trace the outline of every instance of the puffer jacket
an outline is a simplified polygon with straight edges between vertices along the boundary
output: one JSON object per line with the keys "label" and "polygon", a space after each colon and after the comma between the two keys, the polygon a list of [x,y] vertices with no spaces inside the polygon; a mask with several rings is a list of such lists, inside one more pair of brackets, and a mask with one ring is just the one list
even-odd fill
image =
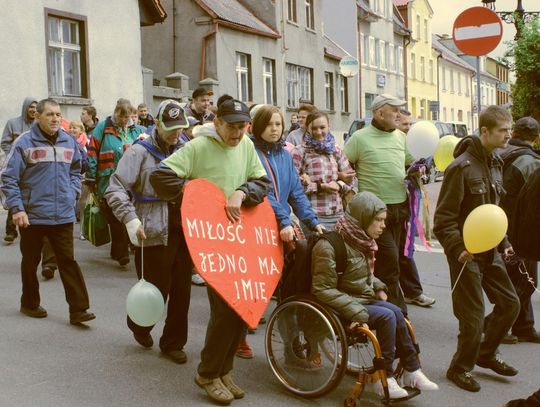
{"label": "puffer jacket", "polygon": [[[145,246],[167,245],[168,239],[169,211],[168,202],[158,198],[149,180],[150,174],[158,167],[161,160],[153,155],[139,142],[135,142],[124,154],[120,160],[115,172],[110,178],[109,184],[104,195],[116,218],[125,224],[137,217],[144,224],[144,228],[147,238],[144,242]],[[158,141],[155,129],[153,134],[144,140],[159,151],[166,158],[170,153],[163,144]],[[176,221],[176,227],[181,228],[179,215]],[[174,152],[183,146],[181,142],[174,148]],[[176,212],[180,211],[178,204],[170,203],[176,207]]]}
{"label": "puffer jacket", "polygon": [[305,193],[291,156],[283,147],[281,143],[268,143],[262,140],[252,137],[256,150],[269,178],[273,181],[271,191],[267,194],[276,216],[280,230],[292,225],[291,216],[291,207],[300,220],[313,230],[319,223],[318,219]]}
{"label": "puffer jacket", "polygon": [[[455,159],[446,170],[444,179],[439,196],[434,217],[434,232],[443,247],[446,254],[457,260],[460,254],[466,249],[462,234],[464,222],[471,211],[480,205],[487,204],[499,205],[501,197],[504,193],[502,177],[502,171],[503,163],[500,157],[494,153],[488,154],[482,145],[479,136],[469,136],[462,139],[455,148],[454,155]],[[493,250],[480,254],[475,255],[475,260],[490,262],[493,256]],[[510,246],[506,236],[499,246],[501,250]]]}
{"label": "puffer jacket", "polygon": [[377,300],[375,292],[381,290],[386,290],[386,286],[370,272],[368,260],[365,255],[345,242],[347,253],[347,263],[344,273],[338,278],[336,271],[335,251],[330,243],[325,239],[320,239],[315,245],[312,252],[312,293],[322,302],[332,307],[345,319],[352,322],[367,323],[369,315],[364,305]]}
{"label": "puffer jacket", "polygon": [[26,211],[30,224],[43,225],[51,225],[71,223],[75,222],[75,203],[80,193],[81,158],[76,140],[63,130],[59,130],[54,144],[47,138],[43,134],[35,122],[29,130],[16,139],[6,161],[6,165],[1,176],[2,185],[1,189],[6,198],[5,206],[13,212]]}

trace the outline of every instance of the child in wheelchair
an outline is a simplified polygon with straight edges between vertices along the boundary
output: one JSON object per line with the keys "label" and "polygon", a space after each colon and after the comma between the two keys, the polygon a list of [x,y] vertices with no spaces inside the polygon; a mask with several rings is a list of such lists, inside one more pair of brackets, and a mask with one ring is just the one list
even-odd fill
{"label": "child in wheelchair", "polygon": [[[409,394],[401,387],[393,376],[394,359],[399,358],[405,370],[403,377],[402,385],[423,390],[438,390],[438,385],[429,380],[421,370],[417,352],[407,327],[404,316],[400,308],[386,301],[385,285],[373,275],[377,245],[375,241],[385,228],[386,206],[377,196],[369,192],[361,192],[354,196],[350,202],[345,213],[336,223],[336,230],[344,240],[347,253],[347,264],[343,273],[338,276],[336,269],[335,251],[330,243],[325,239],[320,239],[315,245],[312,252],[312,285],[311,290],[318,300],[336,310],[340,316],[350,322],[349,330],[361,326],[376,329],[376,335],[382,351],[388,383],[388,388],[391,399],[405,398]],[[383,386],[380,380],[375,385],[379,395],[383,396]]]}

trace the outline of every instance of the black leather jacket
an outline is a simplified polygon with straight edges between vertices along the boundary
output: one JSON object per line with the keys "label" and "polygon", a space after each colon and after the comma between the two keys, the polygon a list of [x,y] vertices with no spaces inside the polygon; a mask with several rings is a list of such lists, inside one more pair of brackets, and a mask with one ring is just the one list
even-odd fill
{"label": "black leather jacket", "polygon": [[[455,159],[446,170],[438,201],[434,219],[434,232],[444,249],[446,254],[457,260],[462,251],[466,249],[464,243],[462,235],[463,225],[469,213],[477,207],[483,204],[493,204],[498,205],[504,192],[502,180],[502,169],[503,163],[500,157],[494,153],[488,154],[482,145],[478,136],[470,136],[462,139],[458,144],[454,152]],[[476,260],[484,260],[490,262],[493,255],[493,250],[475,256]],[[510,246],[506,237],[498,248],[503,249]]]}

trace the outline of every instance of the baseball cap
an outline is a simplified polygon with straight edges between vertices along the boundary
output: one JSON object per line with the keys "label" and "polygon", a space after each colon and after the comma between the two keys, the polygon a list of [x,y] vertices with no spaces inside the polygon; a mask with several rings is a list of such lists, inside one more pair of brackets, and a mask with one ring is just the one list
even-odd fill
{"label": "baseball cap", "polygon": [[527,117],[523,117],[519,119],[515,122],[513,130],[517,136],[538,136],[539,132],[540,132],[539,125],[538,121],[528,115]]}
{"label": "baseball cap", "polygon": [[159,105],[157,117],[161,124],[162,129],[166,131],[189,127],[188,119],[184,110],[181,105],[177,102],[173,100],[165,100]]}
{"label": "baseball cap", "polygon": [[206,95],[211,96],[214,94],[213,92],[201,87],[195,89],[192,94],[192,99],[194,99],[201,96],[205,96]]}
{"label": "baseball cap", "polygon": [[227,99],[221,103],[218,107],[217,113],[217,117],[225,121],[230,123],[239,122],[250,122],[251,119],[248,107],[242,102],[234,99]]}
{"label": "baseball cap", "polygon": [[378,109],[387,104],[391,105],[392,106],[402,106],[406,104],[406,101],[403,101],[391,95],[387,94],[382,94],[377,96],[376,96],[372,103],[371,108],[372,111]]}
{"label": "baseball cap", "polygon": [[199,120],[192,116],[188,116],[187,119],[188,119],[189,127],[190,127],[201,124]]}

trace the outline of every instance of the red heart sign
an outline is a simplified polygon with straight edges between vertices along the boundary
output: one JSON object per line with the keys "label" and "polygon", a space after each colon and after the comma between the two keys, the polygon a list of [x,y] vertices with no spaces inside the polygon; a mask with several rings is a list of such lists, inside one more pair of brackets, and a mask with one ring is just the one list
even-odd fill
{"label": "red heart sign", "polygon": [[197,271],[202,277],[229,305],[247,324],[251,329],[256,327],[270,300],[281,276],[283,264],[283,249],[273,209],[266,198],[264,202],[254,207],[242,207],[241,212],[241,221],[234,223],[230,222],[225,214],[226,199],[222,191],[208,180],[199,179],[190,181],[185,187],[181,209],[183,230],[190,254]]}

